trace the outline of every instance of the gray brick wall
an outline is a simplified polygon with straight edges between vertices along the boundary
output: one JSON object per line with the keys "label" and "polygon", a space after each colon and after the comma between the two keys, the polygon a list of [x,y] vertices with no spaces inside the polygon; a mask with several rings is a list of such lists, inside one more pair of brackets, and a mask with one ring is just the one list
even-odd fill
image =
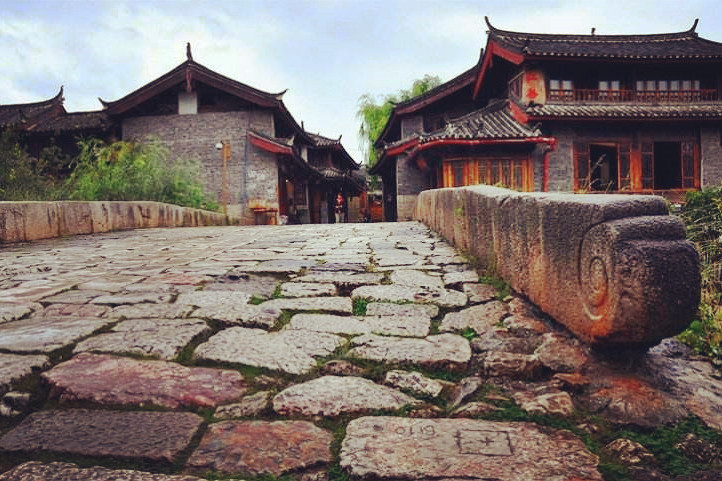
{"label": "gray brick wall", "polygon": [[404,139],[416,133],[423,133],[424,129],[423,124],[423,116],[419,115],[417,116],[412,116],[402,119],[401,124],[401,138]]}
{"label": "gray brick wall", "polygon": [[[414,161],[410,161],[406,155],[397,157],[396,170],[397,216],[397,220],[411,220],[413,209],[413,203],[418,193],[432,187],[429,183],[428,176],[419,169]],[[405,199],[402,203],[402,198]]]}
{"label": "gray brick wall", "polygon": [[712,127],[703,127],[700,129],[701,157],[701,179],[702,187],[708,187],[722,184],[722,128],[717,125]]}
{"label": "gray brick wall", "polygon": [[123,139],[141,139],[151,137],[161,140],[171,150],[171,159],[177,158],[198,159],[203,167],[203,181],[207,191],[215,194],[219,200],[222,188],[222,161],[221,152],[216,149],[216,144],[223,140],[229,140],[231,144],[231,158],[227,166],[228,201],[246,218],[251,218],[244,210],[248,200],[252,198],[261,198],[272,204],[277,203],[277,167],[275,155],[259,150],[247,142],[247,131],[251,129],[269,135],[274,134],[273,113],[269,110],[250,110],[245,111],[183,115],[152,116],[129,118],[123,121]]}

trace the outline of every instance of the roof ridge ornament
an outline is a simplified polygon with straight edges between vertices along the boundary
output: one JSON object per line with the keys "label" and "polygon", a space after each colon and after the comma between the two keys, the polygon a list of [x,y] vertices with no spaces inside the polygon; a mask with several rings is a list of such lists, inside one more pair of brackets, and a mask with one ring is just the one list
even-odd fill
{"label": "roof ridge ornament", "polygon": [[188,41],[186,47],[186,52],[187,60],[189,61],[193,61],[193,60],[190,41],[189,43]]}
{"label": "roof ridge ornament", "polygon": [[698,35],[696,31],[699,21],[699,18],[696,18],[690,30],[688,31],[695,37],[699,36]]}
{"label": "roof ridge ornament", "polygon": [[491,30],[495,30],[495,29],[491,24],[489,19],[488,16],[484,16],[484,19],[486,24],[490,31]]}

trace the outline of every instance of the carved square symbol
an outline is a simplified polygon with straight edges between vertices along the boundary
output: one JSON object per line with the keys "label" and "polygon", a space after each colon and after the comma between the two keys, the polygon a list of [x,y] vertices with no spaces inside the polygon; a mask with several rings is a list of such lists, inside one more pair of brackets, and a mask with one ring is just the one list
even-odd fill
{"label": "carved square symbol", "polygon": [[503,431],[477,430],[459,430],[457,433],[457,440],[459,448],[461,454],[474,454],[494,456],[508,456],[512,455],[511,441],[507,432]]}

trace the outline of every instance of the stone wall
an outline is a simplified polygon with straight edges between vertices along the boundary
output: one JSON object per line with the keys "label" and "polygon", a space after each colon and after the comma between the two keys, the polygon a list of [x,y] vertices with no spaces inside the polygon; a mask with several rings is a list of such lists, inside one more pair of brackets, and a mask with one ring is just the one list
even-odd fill
{"label": "stone wall", "polygon": [[224,139],[231,142],[231,158],[227,165],[227,180],[229,211],[248,219],[253,217],[247,209],[248,199],[259,198],[277,206],[277,190],[278,176],[275,155],[254,148],[247,139],[247,134],[250,129],[268,135],[274,135],[273,113],[269,110],[248,110],[244,111],[179,115],[151,116],[128,118],[123,121],[123,140],[156,138],[168,146],[171,152],[171,158],[197,159],[201,162],[204,186],[209,193],[214,193],[219,201],[222,189],[222,154],[215,146]]}
{"label": "stone wall", "polygon": [[722,184],[722,129],[718,126],[712,127],[703,127],[700,129],[701,159],[701,179],[702,187],[710,187]]}
{"label": "stone wall", "polygon": [[98,233],[139,228],[166,227],[191,227],[229,224],[229,219],[223,214],[155,202],[84,202],[61,201],[57,202],[0,202],[0,243],[11,243],[73,235]]}
{"label": "stone wall", "polygon": [[474,256],[481,267],[506,280],[514,290],[524,295],[579,337],[595,345],[651,345],[684,329],[695,315],[700,299],[700,276],[697,252],[692,244],[685,240],[684,226],[678,218],[669,215],[664,198],[652,196],[553,194],[547,193],[520,193],[488,186],[475,186],[462,188],[429,190],[419,194],[414,217],[424,222],[458,247]]}

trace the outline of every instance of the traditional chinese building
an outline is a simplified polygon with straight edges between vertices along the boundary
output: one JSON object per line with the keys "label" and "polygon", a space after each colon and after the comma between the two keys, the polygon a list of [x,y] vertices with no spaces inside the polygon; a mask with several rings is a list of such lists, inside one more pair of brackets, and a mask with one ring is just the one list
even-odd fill
{"label": "traditional chinese building", "polygon": [[376,144],[381,158],[371,171],[384,179],[387,219],[409,219],[416,194],[423,189],[487,183],[528,191],[564,191],[658,193],[678,202],[687,190],[722,183],[722,44],[698,37],[696,20],[691,29],[677,33],[638,35],[568,35],[523,33],[497,29],[488,22],[488,40],[476,66],[424,95],[397,105],[386,128]]}
{"label": "traditional chinese building", "polygon": [[267,93],[217,73],[192,60],[189,46],[186,61],[167,73],[118,100],[102,101],[103,109],[95,112],[67,113],[63,106],[62,90],[55,98],[43,102],[0,107],[0,128],[15,128],[23,133],[32,155],[52,141],[65,150],[72,150],[78,136],[98,136],[107,140],[129,140],[158,139],[170,149],[171,158],[187,158],[200,160],[206,192],[215,193],[219,202],[227,206],[229,212],[242,218],[244,223],[271,223],[286,215],[299,222],[328,222],[329,199],[341,190],[346,197],[358,197],[365,188],[365,182],[354,173],[360,168],[347,153],[339,141],[308,133],[295,120],[282,101],[283,93]]}

